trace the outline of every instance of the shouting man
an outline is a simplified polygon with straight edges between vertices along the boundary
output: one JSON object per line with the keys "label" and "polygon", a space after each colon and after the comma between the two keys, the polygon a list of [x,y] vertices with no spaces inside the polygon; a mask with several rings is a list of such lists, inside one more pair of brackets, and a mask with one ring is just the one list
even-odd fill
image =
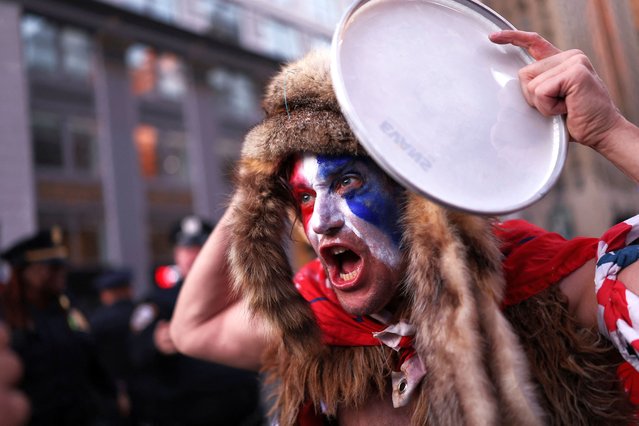
{"label": "shouting man", "polygon": [[[621,250],[637,236],[633,219],[605,234],[604,245],[592,238],[571,242],[520,221],[500,223],[443,208],[402,188],[377,167],[358,143],[342,115],[331,85],[327,56],[316,53],[284,69],[268,87],[264,103],[267,117],[247,135],[238,171],[237,190],[230,207],[199,256],[179,298],[171,330],[179,351],[244,368],[265,369],[278,385],[275,407],[280,424],[320,424],[325,420],[345,424],[493,424],[632,423],[635,411],[616,372],[623,359],[635,361],[616,331],[607,329],[619,352],[596,334],[598,305],[606,305],[605,295],[594,292],[595,256],[610,262],[608,248]],[[525,67],[520,74],[525,99],[544,114],[567,114],[567,126],[574,140],[592,147],[639,181],[638,130],[620,115],[586,57],[578,51],[561,52],[536,34],[505,30],[490,37],[496,43],[511,43],[526,48],[539,62]],[[285,250],[290,220],[301,225],[318,258],[293,275]],[[639,288],[631,262],[619,261],[615,269],[631,291]]]}

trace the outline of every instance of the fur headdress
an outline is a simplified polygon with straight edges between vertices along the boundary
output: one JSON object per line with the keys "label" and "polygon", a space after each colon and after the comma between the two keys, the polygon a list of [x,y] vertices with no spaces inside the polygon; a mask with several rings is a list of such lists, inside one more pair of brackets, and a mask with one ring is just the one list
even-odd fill
{"label": "fur headdress", "polygon": [[[539,424],[543,416],[528,382],[525,357],[499,307],[504,284],[501,272],[500,254],[488,220],[446,209],[412,193],[408,193],[402,220],[404,228],[403,243],[407,264],[404,290],[408,300],[408,320],[417,327],[415,346],[427,370],[413,416],[414,424]],[[332,378],[318,370],[329,370],[340,360],[336,351],[326,356],[311,309],[292,285],[292,272],[285,249],[290,226],[289,215],[293,208],[286,185],[282,181],[282,168],[293,154],[304,152],[329,155],[365,155],[342,115],[331,85],[328,55],[324,52],[316,52],[284,68],[272,81],[267,90],[264,102],[267,117],[247,135],[239,164],[237,190],[232,206],[234,210],[229,262],[235,288],[247,297],[252,310],[266,320],[282,340],[279,353],[287,364],[280,371],[283,389],[279,402],[280,421],[287,425],[295,421],[295,407],[308,398],[332,399],[332,393],[320,389],[339,389],[338,403],[357,404],[344,384],[328,382],[349,381],[342,376]],[[373,357],[359,357],[358,347],[343,358],[352,362],[361,358],[363,364],[373,364]],[[286,377],[285,369],[294,370],[295,378]],[[364,365],[357,368],[375,375]]]}

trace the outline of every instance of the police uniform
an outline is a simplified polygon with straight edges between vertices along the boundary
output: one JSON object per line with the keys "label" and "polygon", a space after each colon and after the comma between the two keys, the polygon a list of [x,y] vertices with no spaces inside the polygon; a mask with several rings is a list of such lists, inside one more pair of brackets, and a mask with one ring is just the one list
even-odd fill
{"label": "police uniform", "polygon": [[[129,402],[129,384],[131,372],[131,366],[129,346],[130,320],[134,307],[134,303],[130,296],[121,296],[108,305],[105,304],[97,308],[90,317],[91,330],[96,342],[100,358],[111,376],[115,381],[120,399]],[[94,286],[99,293],[124,289],[130,289],[132,274],[129,269],[108,270],[99,276],[94,282]],[[110,423],[125,424],[126,413],[116,413],[111,414]]]}
{"label": "police uniform", "polygon": [[[154,288],[146,301],[136,307],[131,320],[132,338],[132,354],[137,374],[133,386],[137,387],[132,392],[132,406],[138,420],[156,425],[251,425],[262,424],[262,415],[259,402],[259,382],[257,374],[191,358],[180,354],[164,355],[156,349],[153,338],[156,325],[161,320],[170,321],[183,280],[174,266],[166,266],[157,269]],[[197,216],[187,216],[172,229],[171,238],[173,245],[202,247],[213,227]]]}
{"label": "police uniform", "polygon": [[[102,411],[102,396],[114,402],[114,386],[98,358],[95,346],[88,329],[88,324],[80,312],[72,308],[67,297],[61,294],[56,298],[52,296],[49,302],[37,306],[24,297],[24,283],[20,281],[21,271],[36,263],[45,262],[55,268],[65,268],[66,250],[62,244],[59,230],[40,232],[15,244],[2,253],[2,258],[10,265],[12,270],[7,288],[2,295],[4,318],[11,328],[11,346],[23,361],[24,373],[20,386],[27,395],[31,404],[31,416],[30,425],[90,425],[98,420]],[[11,315],[11,308],[22,306],[20,313],[25,322],[16,321],[19,316]]]}

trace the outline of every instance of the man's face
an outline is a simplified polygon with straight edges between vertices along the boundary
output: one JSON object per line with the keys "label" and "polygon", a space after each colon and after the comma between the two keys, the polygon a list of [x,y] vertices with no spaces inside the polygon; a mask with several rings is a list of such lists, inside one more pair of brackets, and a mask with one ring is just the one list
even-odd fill
{"label": "man's face", "polygon": [[29,265],[23,270],[22,277],[25,282],[26,288],[35,295],[40,298],[48,299],[57,297],[63,293],[66,283],[66,268],[64,264],[60,263],[55,263],[37,262]]}
{"label": "man's face", "polygon": [[403,273],[402,257],[399,249],[401,234],[399,225],[401,188],[390,180],[371,160],[352,156],[332,157],[306,155],[296,160],[290,181],[295,198],[300,208],[304,229],[310,243],[322,262],[337,296],[345,310],[356,315],[370,314],[380,311],[389,303],[395,294]]}

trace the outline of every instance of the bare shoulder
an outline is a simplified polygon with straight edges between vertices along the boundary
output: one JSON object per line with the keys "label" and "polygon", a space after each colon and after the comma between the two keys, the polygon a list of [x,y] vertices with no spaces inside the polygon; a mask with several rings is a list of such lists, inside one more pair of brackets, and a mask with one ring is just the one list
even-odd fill
{"label": "bare shoulder", "polygon": [[413,402],[404,407],[394,408],[391,399],[390,394],[386,394],[384,397],[372,396],[360,407],[356,408],[340,407],[338,414],[338,420],[340,425],[353,426],[359,426],[378,425],[383,426],[406,425],[410,424],[411,414],[415,408]]}
{"label": "bare shoulder", "polygon": [[594,283],[594,279],[596,263],[595,259],[591,259],[572,273],[563,279],[559,284],[561,290],[568,300],[568,309],[578,322],[581,325],[588,328],[595,328],[597,325],[597,303]]}
{"label": "bare shoulder", "polygon": [[619,280],[623,282],[627,289],[638,295],[639,295],[639,262],[635,262],[625,267],[618,275]]}

